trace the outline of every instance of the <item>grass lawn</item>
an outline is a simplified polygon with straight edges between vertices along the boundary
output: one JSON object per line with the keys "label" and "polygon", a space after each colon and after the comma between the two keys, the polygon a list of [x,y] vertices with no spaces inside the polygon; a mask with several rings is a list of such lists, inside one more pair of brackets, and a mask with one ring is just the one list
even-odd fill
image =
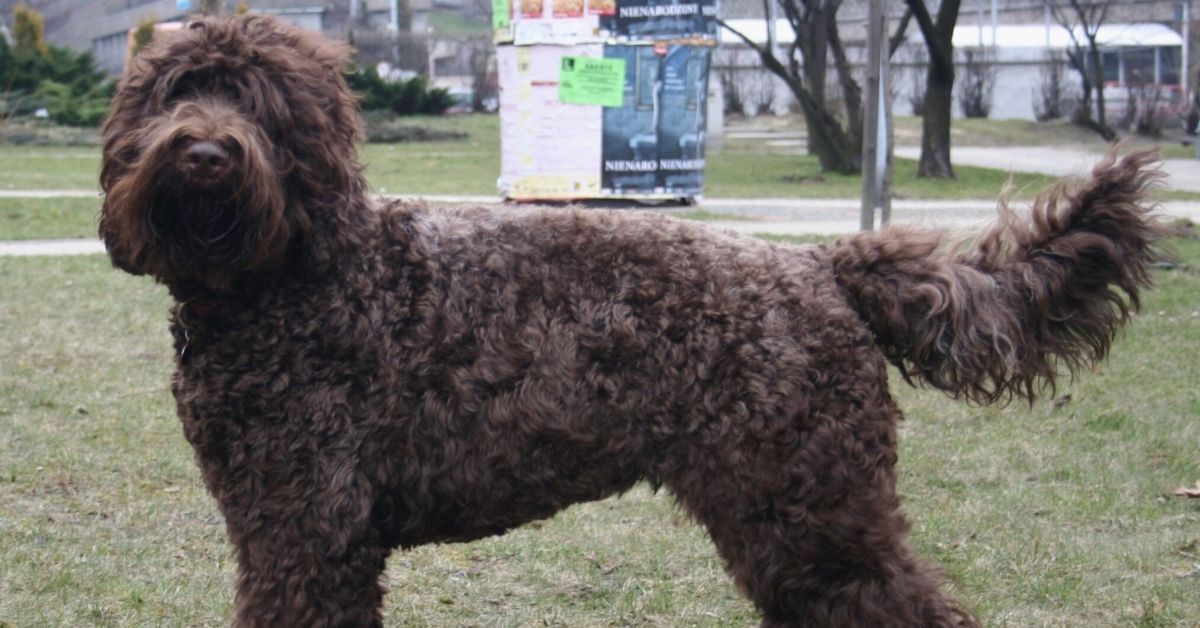
{"label": "grass lawn", "polygon": [[[407,118],[403,124],[424,126],[433,130],[466,132],[468,139],[417,143],[365,144],[360,149],[360,158],[368,165],[367,176],[375,192],[402,194],[451,194],[494,195],[499,166],[498,116],[470,115],[464,116]],[[708,156],[705,192],[709,198],[858,198],[861,186],[859,177],[822,173],[814,156],[788,154],[758,142],[732,140]],[[100,154],[97,148],[18,146],[0,144],[0,189],[95,189]],[[0,239],[92,237],[100,199],[0,199]],[[894,181],[896,199],[992,199],[1011,178],[1020,198],[1029,197],[1055,179],[1047,176],[960,166],[956,167],[957,181],[917,179],[915,160],[897,159]],[[990,121],[966,120],[957,122],[974,138],[1002,137],[1005,132],[1032,142],[1027,128],[1034,123],[1015,121]],[[1200,194],[1167,189],[1166,198],[1196,200]]]}
{"label": "grass lawn", "polygon": [[0,190],[18,189],[27,190],[65,189],[72,190],[99,190],[98,181],[100,151],[98,147],[69,147],[19,146],[8,144],[0,144]]}
{"label": "grass lawn", "polygon": [[101,201],[97,198],[77,198],[21,199],[0,198],[0,240],[10,239],[15,240],[45,238],[95,238],[97,233],[96,223]]}
{"label": "grass lawn", "polygon": [[[843,175],[835,173],[822,173],[816,158],[808,155],[772,154],[756,147],[733,145],[709,156],[705,184],[705,196],[713,198],[858,198],[861,193],[861,178],[857,175]],[[898,199],[971,199],[994,198],[1009,180],[1011,174],[1003,171],[963,166],[955,166],[957,179],[953,181],[922,179],[917,178],[917,161],[897,157],[894,170],[894,197]],[[1012,173],[1012,182],[1028,198],[1057,178],[1037,174]]]}
{"label": "grass lawn", "polygon": [[[988,626],[1193,626],[1200,615],[1200,501],[1170,496],[1172,489],[1200,478],[1200,275],[1200,241],[1176,241],[1182,265],[1154,272],[1158,288],[1149,294],[1143,312],[1115,346],[1111,360],[1059,393],[1066,402],[984,409],[951,402],[933,392],[912,390],[895,378],[896,393],[909,418],[902,427],[900,479],[917,551],[946,567],[954,594],[969,602]],[[166,327],[167,295],[150,281],[113,271],[103,256],[0,259],[0,488],[0,626],[153,625],[219,626],[228,623],[233,567],[220,518],[202,486],[167,393],[172,359]],[[669,498],[639,488],[624,497],[580,506],[502,537],[465,545],[432,546],[393,555],[389,565],[388,623],[397,626],[753,626],[755,613],[732,589],[704,534],[674,509]]]}
{"label": "grass lawn", "polygon": [[[359,156],[368,166],[367,174],[373,188],[381,192],[419,194],[495,194],[499,165],[498,115],[469,115],[465,116],[406,118],[403,124],[468,133],[468,139],[419,143],[369,144],[362,147]],[[788,154],[757,142],[729,140],[722,150],[709,153],[705,195],[712,197],[740,197],[855,198],[860,192],[858,177],[822,174],[814,157]],[[93,147],[0,146],[0,189],[96,189],[100,150]],[[1009,177],[1007,172],[957,166],[958,181],[917,180],[915,161],[897,159],[894,190],[899,198],[970,199],[992,198]],[[998,142],[1003,139],[1037,144],[1040,135],[1069,132],[1054,126],[1018,121],[955,120],[955,127],[975,142]],[[1050,179],[1045,176],[1015,173],[1017,188],[1038,188]],[[898,126],[902,138],[912,124],[902,122]]]}

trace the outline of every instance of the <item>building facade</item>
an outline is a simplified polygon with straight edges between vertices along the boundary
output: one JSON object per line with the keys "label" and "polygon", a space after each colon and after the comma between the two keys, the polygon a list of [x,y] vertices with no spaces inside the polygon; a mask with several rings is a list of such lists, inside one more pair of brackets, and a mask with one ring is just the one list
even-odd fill
{"label": "building facade", "polygon": [[[983,58],[995,75],[991,117],[1030,119],[1035,118],[1036,89],[1054,64],[1068,89],[1078,89],[1078,76],[1066,66],[1066,52],[1071,43],[1068,32],[1060,26],[1056,13],[1070,17],[1065,0],[963,0],[954,37],[957,61]],[[1164,101],[1177,109],[1187,106],[1187,95],[1196,89],[1200,59],[1200,16],[1193,11],[1192,0],[1109,0],[1105,32],[1101,39],[1108,103],[1118,116],[1126,105],[1129,86],[1157,85],[1161,89]],[[714,58],[714,81],[721,80],[728,107],[751,114],[766,111],[781,112],[795,107],[787,85],[763,69],[757,55],[733,36],[724,32],[721,47]],[[909,21],[906,42],[892,58],[892,91],[896,114],[911,115],[914,92],[922,90],[925,70],[924,44],[915,22]],[[845,0],[838,14],[838,30],[852,64],[865,55],[866,0]],[[765,41],[767,30],[762,1],[754,0],[723,0],[722,11],[727,23],[760,43]],[[775,55],[785,60],[793,32],[781,11],[775,29],[779,46]],[[885,0],[893,30],[906,10],[903,2]],[[830,85],[829,91],[836,94],[837,85]]]}
{"label": "building facade", "polygon": [[[49,43],[78,50],[90,50],[95,56],[100,67],[111,74],[119,74],[123,69],[129,47],[129,32],[147,18],[159,23],[181,21],[198,6],[197,0],[0,0],[0,14],[10,16],[14,5],[24,3],[39,11],[45,19],[45,35]],[[222,0],[222,12],[232,14],[242,3],[252,12],[275,14],[304,28],[320,31],[332,36],[345,37],[348,31],[357,26],[366,29],[385,29],[392,22],[391,0]],[[427,15],[433,6],[432,0],[408,0],[397,5],[405,7],[399,17],[402,29],[424,32],[427,27]],[[439,3],[457,4],[458,0],[439,0]]]}

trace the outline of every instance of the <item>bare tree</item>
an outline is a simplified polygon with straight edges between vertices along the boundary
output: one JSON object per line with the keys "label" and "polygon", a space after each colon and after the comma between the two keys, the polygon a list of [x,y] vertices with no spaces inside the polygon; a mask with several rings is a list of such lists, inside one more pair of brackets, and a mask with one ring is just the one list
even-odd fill
{"label": "bare tree", "polygon": [[1193,90],[1193,97],[1186,115],[1185,123],[1185,132],[1193,135],[1197,134],[1197,127],[1200,126],[1200,90]]}
{"label": "bare tree", "polygon": [[759,112],[772,110],[776,97],[774,75],[762,70],[749,70],[728,69],[718,72],[724,98],[723,106],[726,113],[741,115],[753,115]]}
{"label": "bare tree", "polygon": [[928,56],[924,48],[912,50],[910,71],[911,90],[907,98],[911,109],[914,116],[923,116],[926,91],[926,80],[928,61]]}
{"label": "bare tree", "polygon": [[[765,68],[783,80],[795,97],[805,117],[810,151],[817,156],[823,170],[857,174],[861,166],[860,150],[862,133],[861,89],[853,77],[838,31],[836,16],[842,0],[778,0],[779,6],[790,25],[792,33],[785,58],[781,60],[775,53],[775,41],[758,44],[722,20],[721,25],[738,37],[759,55]],[[827,91],[827,74],[832,59],[845,108],[845,116],[841,120],[831,107]],[[764,15],[770,15],[769,4],[772,0],[763,0]]]}
{"label": "bare tree", "polygon": [[1073,105],[1073,97],[1072,92],[1063,75],[1062,60],[1058,54],[1049,51],[1045,56],[1043,66],[1039,76],[1039,82],[1034,91],[1033,107],[1036,119],[1042,122],[1065,118]]}
{"label": "bare tree", "polygon": [[904,0],[922,34],[928,54],[925,97],[923,102],[921,151],[918,168],[918,177],[945,178],[955,178],[950,158],[951,136],[950,130],[953,104],[955,71],[954,66],[953,33],[957,20],[961,0],[942,0],[937,10],[936,18],[931,15],[925,0]]}
{"label": "bare tree", "polygon": [[466,48],[466,61],[472,78],[471,105],[472,112],[489,111],[490,103],[494,103],[498,95],[498,87],[494,56],[495,47],[490,37],[471,37],[464,40],[460,45]]}
{"label": "bare tree", "polygon": [[1171,113],[1171,108],[1164,95],[1163,91],[1154,81],[1154,76],[1148,76],[1134,70],[1125,82],[1128,100],[1124,117],[1119,123],[1120,127],[1138,135],[1157,138],[1161,136],[1165,127],[1179,118]]}
{"label": "bare tree", "polygon": [[195,10],[198,13],[206,15],[221,15],[223,6],[223,2],[220,0],[200,0],[196,3]]}
{"label": "bare tree", "polygon": [[1067,49],[1068,63],[1079,73],[1082,86],[1082,96],[1079,108],[1076,113],[1076,122],[1094,131],[1106,140],[1116,140],[1116,134],[1107,122],[1102,59],[1097,42],[1098,31],[1107,18],[1113,0],[1066,0],[1053,2],[1053,13],[1056,20],[1070,35],[1073,45]]}
{"label": "bare tree", "polygon": [[990,54],[987,49],[965,50],[961,66],[963,70],[962,79],[959,83],[957,96],[962,115],[967,118],[986,118],[990,115],[996,76],[996,69],[994,55]]}

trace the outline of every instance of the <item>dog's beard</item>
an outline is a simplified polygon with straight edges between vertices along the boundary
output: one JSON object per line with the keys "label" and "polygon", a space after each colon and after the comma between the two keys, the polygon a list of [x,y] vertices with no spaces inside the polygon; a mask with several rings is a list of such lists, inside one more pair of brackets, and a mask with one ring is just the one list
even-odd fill
{"label": "dog's beard", "polygon": [[202,191],[171,185],[160,185],[153,197],[147,218],[150,230],[167,263],[182,275],[197,274],[208,274],[221,269],[232,269],[244,266],[254,256],[248,236],[252,231],[247,219],[249,213],[242,210],[238,197],[220,192]]}

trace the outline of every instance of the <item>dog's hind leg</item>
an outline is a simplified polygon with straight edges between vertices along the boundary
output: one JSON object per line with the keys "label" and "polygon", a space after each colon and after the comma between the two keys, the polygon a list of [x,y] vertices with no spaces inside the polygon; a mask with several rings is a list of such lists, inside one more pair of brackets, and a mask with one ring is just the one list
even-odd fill
{"label": "dog's hind leg", "polygon": [[939,591],[936,572],[914,557],[905,540],[907,528],[895,491],[895,423],[900,413],[886,396],[875,403],[835,403],[794,422],[795,428],[766,436],[762,433],[741,433],[721,446],[693,453],[688,471],[668,481],[682,504],[706,526],[737,585],[763,613],[763,626],[909,627],[976,626],[975,620]]}

